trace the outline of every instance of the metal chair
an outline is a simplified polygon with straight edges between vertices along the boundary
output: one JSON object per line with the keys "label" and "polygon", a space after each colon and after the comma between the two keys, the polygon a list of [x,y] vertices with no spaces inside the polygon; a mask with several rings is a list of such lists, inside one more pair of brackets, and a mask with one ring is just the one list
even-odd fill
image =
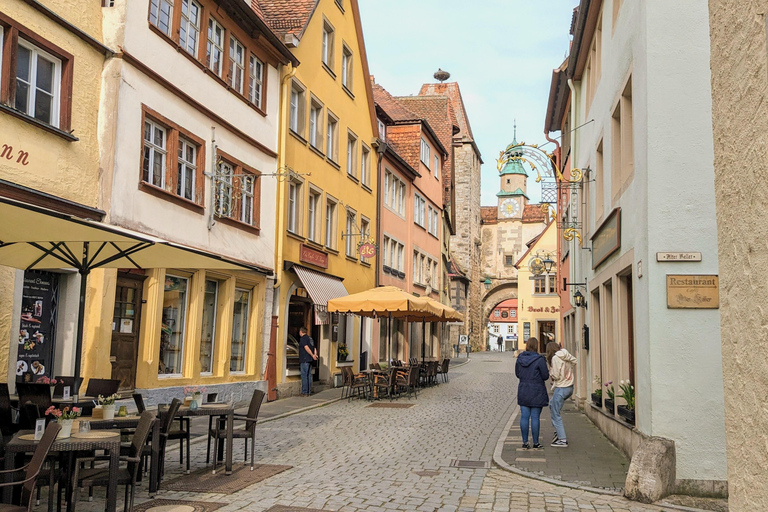
{"label": "metal chair", "polygon": [[[232,439],[237,439],[241,438],[245,440],[244,461],[247,461],[248,443],[248,439],[251,438],[251,470],[254,470],[255,442],[255,429],[260,408],[266,394],[257,388],[253,394],[246,417],[238,414],[234,415],[234,420],[246,421],[242,428],[235,429],[233,425]],[[214,442],[213,455],[213,470],[215,473],[217,461],[219,441],[226,438],[226,420],[222,418],[215,422],[215,427],[209,431],[208,444],[208,453],[210,453],[210,443],[212,437]]]}
{"label": "metal chair", "polygon": [[[21,429],[25,429],[33,430],[35,427],[35,420],[42,416],[45,412],[52,404],[50,392],[50,386],[46,384],[22,383],[17,383],[16,387],[19,398],[20,412],[20,419],[19,424]],[[25,407],[28,402],[36,406],[37,414],[30,418],[31,413],[33,409]]]}
{"label": "metal chair", "polygon": [[[164,474],[165,450],[167,444],[169,431],[181,404],[181,402],[178,398],[174,398],[166,411],[160,414],[161,427],[160,432],[160,442],[158,447],[157,447],[161,465],[159,474],[161,478]],[[160,410],[160,406],[158,406],[158,413]]]}
{"label": "metal chair", "polygon": [[51,422],[47,427],[29,463],[21,468],[7,471],[0,471],[0,475],[6,475],[25,470],[24,480],[13,482],[0,483],[0,488],[12,486],[22,485],[21,498],[21,506],[4,504],[0,504],[0,512],[31,512],[34,501],[32,497],[42,466],[47,457],[51,447],[55,441],[61,427],[57,422]]}

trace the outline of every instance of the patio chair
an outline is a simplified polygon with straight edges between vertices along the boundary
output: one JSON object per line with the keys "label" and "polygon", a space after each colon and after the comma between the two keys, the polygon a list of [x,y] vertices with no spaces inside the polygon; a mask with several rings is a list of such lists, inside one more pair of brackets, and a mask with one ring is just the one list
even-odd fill
{"label": "patio chair", "polygon": [[21,468],[7,471],[0,471],[1,477],[21,471],[25,469],[24,479],[20,481],[0,483],[0,488],[13,486],[22,485],[21,498],[21,506],[5,504],[0,504],[0,512],[31,512],[33,505],[33,500],[32,495],[37,483],[38,478],[43,464],[47,457],[52,445],[55,441],[61,427],[57,422],[51,422],[47,427],[29,463]]}
{"label": "patio chair", "polygon": [[449,358],[445,358],[440,365],[437,370],[437,376],[438,378],[441,374],[443,376],[443,380],[447,383],[448,379],[447,380],[447,376],[450,360]]}
{"label": "patio chair", "polygon": [[161,479],[164,473],[165,457],[165,451],[168,439],[168,434],[171,429],[172,424],[181,405],[181,401],[177,398],[174,398],[171,402],[164,411],[160,412],[160,406],[158,406],[158,411],[161,423],[160,432],[160,440],[157,452],[160,458],[160,468],[159,475]]}
{"label": "patio chair", "polygon": [[85,393],[86,396],[91,397],[97,397],[100,395],[109,396],[118,392],[120,383],[120,379],[106,379],[90,378]]}
{"label": "patio chair", "polygon": [[133,392],[132,397],[137,408],[139,414],[143,413],[146,409],[143,398],[143,395],[139,393],[134,393]]}
{"label": "patio chair", "polygon": [[[142,454],[154,420],[154,414],[145,410],[141,415],[139,422],[130,444],[129,455],[121,455],[120,460],[128,464],[124,467],[119,467],[117,474],[117,485],[125,485],[124,512],[129,512],[133,506],[136,484],[140,466],[142,461]],[[73,479],[75,487],[72,497],[72,511],[76,509],[78,494],[78,488],[95,486],[106,487],[110,482],[110,469],[106,467],[88,468],[80,469],[80,462],[90,462],[110,459],[107,457],[91,457],[87,458],[77,458]]]}
{"label": "patio chair", "polygon": [[370,382],[368,377],[366,374],[362,373],[355,374],[350,367],[346,367],[341,370],[345,372],[349,381],[348,401],[350,401],[354,391],[359,398],[361,391],[363,397],[367,398],[368,391],[370,386]]}
{"label": "patio chair", "polygon": [[[234,428],[232,433],[233,439],[245,439],[244,461],[247,461],[248,443],[248,439],[251,438],[251,472],[254,468],[256,427],[259,411],[265,396],[263,391],[256,389],[253,394],[247,414],[245,416],[234,414],[234,420],[239,421],[245,421],[244,425],[240,428]],[[214,441],[213,458],[213,470],[215,473],[216,467],[219,441],[226,439],[226,420],[222,418],[215,422],[215,427],[209,431],[208,446],[208,451],[210,454],[210,443],[212,437]]]}
{"label": "patio chair", "polygon": [[[20,429],[31,430],[35,429],[35,420],[43,416],[45,412],[52,404],[50,393],[50,386],[46,384],[17,383],[16,387],[19,398],[20,421],[19,419]],[[36,405],[37,414],[32,414],[33,409],[26,407],[27,402]]]}
{"label": "patio chair", "polygon": [[380,398],[386,396],[391,398],[396,376],[396,371],[393,366],[387,373],[374,374],[374,379],[373,383],[374,393]]}
{"label": "patio chair", "polygon": [[63,397],[64,387],[69,386],[70,388],[70,396],[74,391],[75,377],[71,376],[57,376],[56,378],[57,382],[54,388],[53,397]]}
{"label": "patio chair", "polygon": [[5,383],[0,383],[0,435],[4,437],[11,436],[19,430],[19,425],[13,422],[13,415],[14,409],[11,404],[8,385]]}
{"label": "patio chair", "polygon": [[412,365],[411,370],[409,376],[409,400],[410,398],[410,391],[412,390],[414,394],[415,398],[418,398],[418,390],[420,386],[420,367],[417,365]]}
{"label": "patio chair", "polygon": [[410,400],[411,390],[412,373],[414,373],[414,367],[409,366],[404,368],[398,368],[395,372],[394,393],[399,397],[400,393],[404,391],[408,392],[408,397]]}

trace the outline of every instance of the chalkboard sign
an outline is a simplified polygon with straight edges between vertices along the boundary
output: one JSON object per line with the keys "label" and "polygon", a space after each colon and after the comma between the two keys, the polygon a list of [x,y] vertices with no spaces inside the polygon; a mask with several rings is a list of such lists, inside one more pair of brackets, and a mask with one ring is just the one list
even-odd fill
{"label": "chalkboard sign", "polygon": [[26,382],[34,382],[44,376],[49,377],[53,376],[53,365],[55,330],[58,305],[58,295],[59,275],[50,272],[26,271],[24,275],[24,281],[22,293],[20,328],[18,340],[18,353],[16,367],[17,381]]}

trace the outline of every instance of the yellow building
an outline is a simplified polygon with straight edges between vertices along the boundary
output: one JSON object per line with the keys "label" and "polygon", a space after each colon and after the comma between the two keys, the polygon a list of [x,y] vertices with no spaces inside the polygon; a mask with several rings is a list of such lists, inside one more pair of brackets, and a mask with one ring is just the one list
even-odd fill
{"label": "yellow building", "polygon": [[[105,60],[113,55],[102,43],[101,8],[99,3],[70,0],[27,2],[12,0],[3,3],[0,13],[0,164],[0,200],[9,208],[2,221],[6,226],[18,222],[12,209],[19,206],[19,215],[30,205],[40,206],[56,212],[100,221],[106,212],[98,210],[100,169],[98,135],[101,74]],[[1,381],[33,381],[42,376],[72,375],[75,364],[74,338],[77,319],[80,276],[72,270],[26,271],[0,266],[0,367],[9,368],[8,374],[0,376]],[[109,325],[93,327],[94,335],[109,337]],[[0,255],[3,261],[15,247],[9,245]],[[29,225],[30,233],[42,226]],[[88,293],[89,300],[96,296]]]}
{"label": "yellow building", "polygon": [[[558,293],[556,266],[557,233],[556,222],[550,222],[539,235],[527,243],[528,249],[514,265],[518,270],[518,350],[524,350],[526,341],[531,337],[536,337],[539,341],[539,351],[544,353],[549,333],[554,337],[558,327],[560,302]],[[553,262],[551,271],[547,272],[544,263],[548,260]]]}
{"label": "yellow building", "polygon": [[318,346],[319,360],[314,379],[329,383],[340,365],[360,366],[362,352],[370,359],[371,320],[326,314],[327,300],[375,287],[375,258],[363,259],[358,248],[360,243],[372,240],[377,229],[377,126],[357,0],[313,0],[298,2],[285,0],[262,5],[265,19],[281,36],[301,63],[299,67],[285,67],[281,82],[281,126],[279,134],[279,170],[289,174],[278,186],[275,302],[273,311],[277,319],[277,328],[273,338],[275,357],[268,362],[269,390],[278,389],[283,395],[299,393],[298,329],[305,325]]}

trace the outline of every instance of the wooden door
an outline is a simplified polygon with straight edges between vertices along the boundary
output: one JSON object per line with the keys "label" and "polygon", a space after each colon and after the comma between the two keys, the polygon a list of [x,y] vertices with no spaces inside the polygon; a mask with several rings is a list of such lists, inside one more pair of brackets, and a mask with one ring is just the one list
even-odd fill
{"label": "wooden door", "polygon": [[137,359],[142,289],[143,279],[124,276],[120,276],[117,281],[112,334],[110,359],[112,366],[111,379],[120,379],[120,390],[133,390],[135,386]]}
{"label": "wooden door", "polygon": [[544,353],[546,352],[546,345],[549,341],[549,337],[544,334],[548,334],[555,335],[555,321],[539,321],[539,352]]}

